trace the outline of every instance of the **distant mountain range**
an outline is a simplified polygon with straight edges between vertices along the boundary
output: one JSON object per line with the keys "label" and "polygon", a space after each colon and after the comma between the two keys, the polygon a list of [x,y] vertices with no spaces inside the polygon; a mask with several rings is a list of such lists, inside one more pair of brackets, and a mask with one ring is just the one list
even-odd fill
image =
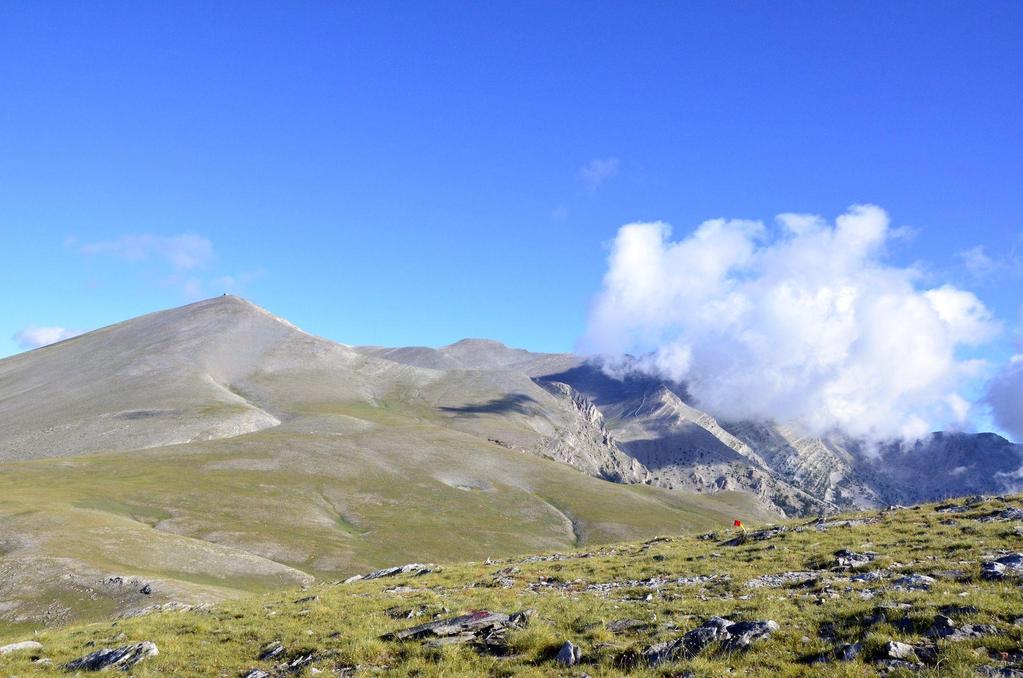
{"label": "distant mountain range", "polygon": [[242,299],[224,296],[128,321],[0,361],[0,622],[34,624],[127,612],[159,602],[211,600],[404,562],[462,560],[628,539],[778,516],[921,501],[955,495],[1005,492],[1018,487],[1023,448],[993,434],[940,433],[914,445],[890,445],[869,454],[853,439],[805,436],[797,427],[766,422],[720,422],[694,407],[683,386],[639,376],[617,381],[578,355],[532,353],[472,338],[440,349],[354,347],[316,338]]}
{"label": "distant mountain range", "polygon": [[[684,386],[637,374],[621,380],[607,376],[599,366],[581,357],[564,354],[539,354],[511,348],[490,340],[467,339],[443,348],[357,349],[365,353],[414,366],[442,369],[501,370],[527,374],[538,386],[574,404],[581,418],[600,428],[601,438],[584,442],[566,437],[559,451],[537,450],[584,471],[609,480],[700,492],[736,490],[753,494],[765,505],[792,514],[914,503],[965,495],[1018,492],[1023,485],[1023,447],[992,433],[936,432],[921,441],[868,445],[840,434],[821,437],[805,434],[798,425],[761,421],[720,422],[694,406]],[[541,414],[542,405],[524,392],[511,392],[501,401],[521,413]]]}

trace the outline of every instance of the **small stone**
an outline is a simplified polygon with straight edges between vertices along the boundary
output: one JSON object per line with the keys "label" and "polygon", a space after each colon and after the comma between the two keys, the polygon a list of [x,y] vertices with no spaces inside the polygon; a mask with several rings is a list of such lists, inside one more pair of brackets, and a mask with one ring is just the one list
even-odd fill
{"label": "small stone", "polygon": [[536,610],[531,608],[530,608],[510,614],[508,621],[509,624],[520,628],[528,626],[529,622],[536,615]]}
{"label": "small stone", "polygon": [[149,595],[152,593],[152,589],[150,585],[146,584],[140,589],[140,593],[144,595]]}
{"label": "small stone", "polygon": [[273,659],[284,653],[284,647],[281,642],[274,641],[264,646],[261,650],[257,658],[261,661]]}
{"label": "small stone", "polygon": [[269,678],[270,674],[266,672],[259,669],[251,669],[250,671],[244,674],[242,678]]}
{"label": "small stone", "polygon": [[647,622],[636,619],[620,619],[612,621],[607,624],[607,629],[613,633],[618,634],[643,630],[651,625]]}
{"label": "small stone", "polygon": [[578,646],[574,645],[571,641],[566,641],[559,650],[555,658],[556,662],[561,665],[567,667],[576,665],[581,660],[581,651]]}
{"label": "small stone", "polygon": [[846,569],[854,569],[866,566],[875,560],[876,554],[871,552],[857,553],[847,549],[843,549],[835,553],[838,567]]}
{"label": "small stone", "polygon": [[836,648],[835,657],[840,661],[854,661],[862,652],[863,647],[861,643],[845,643]]}
{"label": "small stone", "polygon": [[915,658],[914,646],[896,641],[889,641],[885,647],[885,655],[890,658],[900,660],[906,660]]}

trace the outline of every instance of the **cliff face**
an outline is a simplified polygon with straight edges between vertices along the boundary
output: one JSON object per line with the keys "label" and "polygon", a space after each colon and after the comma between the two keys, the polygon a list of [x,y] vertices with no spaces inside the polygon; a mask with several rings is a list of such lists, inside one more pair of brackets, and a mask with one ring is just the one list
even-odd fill
{"label": "cliff face", "polygon": [[640,460],[623,452],[615,438],[606,427],[603,413],[589,400],[570,386],[561,382],[542,382],[543,387],[553,395],[565,402],[574,414],[570,424],[549,438],[541,449],[541,453],[597,477],[614,482],[631,483],[646,483],[652,477]]}
{"label": "cliff face", "polygon": [[622,451],[646,467],[648,483],[667,488],[711,492],[724,489],[744,491],[756,495],[763,503],[789,514],[806,514],[838,509],[878,507],[975,494],[997,494],[1018,491],[1023,487],[1023,445],[1014,444],[994,434],[937,433],[917,442],[871,446],[841,435],[811,436],[795,425],[761,421],[721,422],[692,405],[683,386],[636,375],[620,381],[603,374],[598,367],[581,362],[563,373],[539,377],[539,381],[556,380],[572,385],[603,413],[607,429]]}

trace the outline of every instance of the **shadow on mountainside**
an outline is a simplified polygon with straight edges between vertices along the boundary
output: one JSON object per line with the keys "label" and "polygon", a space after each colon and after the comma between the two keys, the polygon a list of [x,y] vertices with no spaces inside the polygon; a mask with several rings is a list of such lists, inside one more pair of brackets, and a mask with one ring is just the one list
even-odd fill
{"label": "shadow on mountainside", "polygon": [[529,414],[538,403],[531,397],[523,394],[512,393],[482,403],[470,404],[459,406],[442,406],[438,409],[444,412],[469,415],[514,413]]}

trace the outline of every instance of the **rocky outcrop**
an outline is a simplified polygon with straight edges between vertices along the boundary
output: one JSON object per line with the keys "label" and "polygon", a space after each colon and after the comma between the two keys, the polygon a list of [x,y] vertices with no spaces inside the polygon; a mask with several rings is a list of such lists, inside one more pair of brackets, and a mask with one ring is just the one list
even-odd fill
{"label": "rocky outcrop", "polygon": [[431,573],[437,570],[437,566],[431,563],[427,564],[421,563],[408,563],[410,564],[385,568],[364,574],[355,575],[343,581],[344,584],[352,583],[358,581],[370,580],[395,576],[403,574],[409,574],[413,576],[419,576]]}
{"label": "rocky outcrop", "polygon": [[721,642],[722,650],[728,652],[746,649],[756,641],[764,639],[779,629],[779,625],[772,620],[735,622],[719,617],[713,617],[699,627],[688,632],[676,640],[652,645],[643,651],[643,657],[650,666],[657,666],[663,663],[694,658],[714,642]]}
{"label": "rocky outcrop", "polygon": [[547,391],[567,404],[574,416],[570,424],[545,440],[541,448],[541,453],[584,472],[613,482],[634,483],[645,483],[651,475],[640,461],[624,453],[606,426],[603,413],[586,397],[567,384],[560,382],[547,381],[538,383]]}
{"label": "rocky outcrop", "polygon": [[128,670],[146,658],[158,655],[159,651],[156,645],[148,640],[139,643],[112,649],[104,648],[67,663],[63,667],[65,671],[101,671],[111,668]]}

